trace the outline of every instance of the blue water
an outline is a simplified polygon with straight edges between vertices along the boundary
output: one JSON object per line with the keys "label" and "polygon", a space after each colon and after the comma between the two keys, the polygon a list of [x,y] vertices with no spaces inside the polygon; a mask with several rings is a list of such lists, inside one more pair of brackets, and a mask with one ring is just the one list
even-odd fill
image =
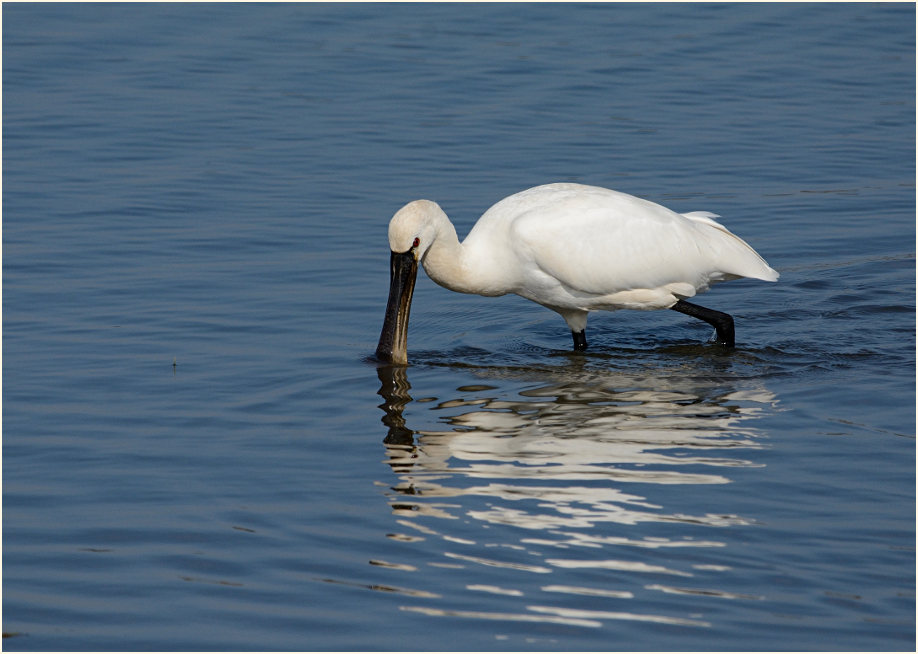
{"label": "blue water", "polygon": [[[915,6],[908,4],[769,4],[746,5],[493,5],[3,4],[3,629],[5,650],[914,650],[915,630]],[[712,210],[783,275],[777,285],[743,279],[718,286],[699,302],[735,315],[739,347],[731,353],[707,343],[709,327],[675,312],[595,314],[590,320],[588,353],[573,355],[568,330],[558,315],[513,296],[494,299],[455,294],[419,277],[411,321],[407,370],[373,364],[388,286],[387,220],[404,203],[421,197],[439,201],[464,235],[484,209],[510,193],[553,180],[609,186],[684,211]]]}

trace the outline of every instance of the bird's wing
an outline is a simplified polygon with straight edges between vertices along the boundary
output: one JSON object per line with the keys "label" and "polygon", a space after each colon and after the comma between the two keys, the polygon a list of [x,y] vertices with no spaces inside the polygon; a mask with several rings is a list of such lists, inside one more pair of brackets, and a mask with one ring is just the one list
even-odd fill
{"label": "bird's wing", "polygon": [[705,240],[690,221],[659,205],[622,194],[611,196],[573,196],[557,203],[538,207],[515,218],[511,228],[511,240],[519,258],[527,263],[531,274],[550,276],[574,292],[595,295],[606,295],[636,289],[653,289],[676,283],[686,283],[698,288],[705,287],[713,267],[705,261]]}

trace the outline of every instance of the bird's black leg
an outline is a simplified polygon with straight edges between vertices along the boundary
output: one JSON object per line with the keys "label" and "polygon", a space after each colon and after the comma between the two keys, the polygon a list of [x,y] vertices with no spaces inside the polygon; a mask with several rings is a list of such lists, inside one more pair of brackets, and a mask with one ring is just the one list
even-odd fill
{"label": "bird's black leg", "polygon": [[578,332],[571,331],[572,335],[574,344],[574,349],[577,351],[583,351],[587,349],[587,344],[585,334],[585,330],[582,330]]}
{"label": "bird's black leg", "polygon": [[716,333],[716,343],[730,347],[734,347],[735,342],[734,319],[728,314],[690,303],[680,299],[677,303],[670,308],[681,313],[700,319],[714,326]]}

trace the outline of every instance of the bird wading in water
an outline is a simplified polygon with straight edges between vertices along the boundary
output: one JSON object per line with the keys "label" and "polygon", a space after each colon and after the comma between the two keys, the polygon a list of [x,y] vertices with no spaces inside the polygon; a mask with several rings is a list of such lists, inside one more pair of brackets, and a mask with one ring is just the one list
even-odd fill
{"label": "bird wading in water", "polygon": [[585,329],[589,311],[671,309],[705,321],[716,329],[715,341],[727,347],[735,346],[733,318],[728,314],[691,303],[685,300],[707,290],[711,284],[744,277],[776,282],[779,276],[747,243],[716,222],[717,215],[707,212],[677,213],[656,203],[604,188],[567,183],[538,186],[506,197],[484,213],[461,244],[452,223],[437,203],[419,199],[404,206],[391,219],[387,233],[391,250],[390,288],[384,323],[375,356],[383,362],[407,365],[407,331],[411,302],[419,263],[434,282],[453,291],[489,296],[517,294],[559,313],[570,327],[575,351],[587,349]]}

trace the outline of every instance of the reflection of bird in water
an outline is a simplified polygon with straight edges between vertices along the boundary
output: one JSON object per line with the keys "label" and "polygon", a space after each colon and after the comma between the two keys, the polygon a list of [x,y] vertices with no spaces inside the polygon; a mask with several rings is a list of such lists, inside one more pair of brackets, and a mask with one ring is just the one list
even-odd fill
{"label": "reflection of bird in water", "polygon": [[[730,570],[735,555],[724,540],[703,536],[698,528],[747,526],[751,519],[715,509],[711,503],[730,492],[673,493],[662,486],[730,483],[723,471],[757,464],[735,457],[736,450],[759,448],[756,431],[746,422],[776,400],[764,387],[725,390],[724,376],[697,381],[698,370],[681,375],[669,370],[662,374],[590,372],[575,364],[548,371],[479,367],[479,377],[544,379],[537,387],[501,397],[495,387],[485,383],[458,387],[456,397],[423,400],[450,428],[411,430],[404,419],[412,401],[406,366],[379,366],[388,462],[399,481],[387,493],[394,523],[405,529],[386,534],[410,557],[411,566],[374,559],[373,564],[414,571],[436,565],[436,602],[399,608],[429,616],[539,623],[547,620],[575,626],[600,627],[605,620],[624,620],[697,627],[711,626],[695,599],[759,600]],[[641,610],[645,596],[659,593],[689,597],[687,606],[662,605],[651,599],[653,610]],[[469,611],[469,592],[500,597]],[[419,597],[417,590],[401,588],[392,591]],[[647,498],[657,490],[666,507]]]}
{"label": "reflection of bird in water", "polygon": [[[437,405],[452,429],[419,431],[416,443],[401,413],[411,400],[405,367],[378,367],[384,404],[389,462],[401,480],[395,491],[414,498],[413,510],[435,510],[432,504],[417,503],[422,499],[478,495],[507,501],[538,500],[540,512],[494,505],[487,510],[468,513],[479,519],[538,529],[585,526],[600,522],[680,521],[707,524],[732,524],[745,521],[737,516],[667,514],[641,496],[621,490],[621,484],[637,482],[655,484],[726,484],[731,480],[723,473],[732,468],[759,465],[734,456],[739,449],[760,449],[755,430],[743,424],[776,400],[765,388],[726,391],[689,380],[656,379],[657,390],[634,388],[634,376],[620,377],[605,373],[560,373],[561,379],[524,392],[517,401],[488,397],[484,387],[472,397],[449,399]],[[488,480],[485,485],[466,486],[461,480]]]}
{"label": "reflection of bird in water", "polygon": [[391,253],[391,284],[385,319],[376,354],[380,360],[396,364],[407,364],[407,329],[412,296],[419,262],[435,282],[451,290],[488,296],[516,294],[558,312],[570,326],[575,350],[586,349],[585,328],[589,311],[633,309],[645,310],[672,309],[714,325],[718,344],[734,346],[734,329],[732,316],[685,301],[715,283],[745,277],[775,282],[779,275],[744,241],[730,232],[706,212],[680,214],[654,203],[615,191],[576,184],[549,184],[515,194],[495,204],[479,220],[461,244],[449,218],[435,202],[414,200],[393,215],[388,232]]}

